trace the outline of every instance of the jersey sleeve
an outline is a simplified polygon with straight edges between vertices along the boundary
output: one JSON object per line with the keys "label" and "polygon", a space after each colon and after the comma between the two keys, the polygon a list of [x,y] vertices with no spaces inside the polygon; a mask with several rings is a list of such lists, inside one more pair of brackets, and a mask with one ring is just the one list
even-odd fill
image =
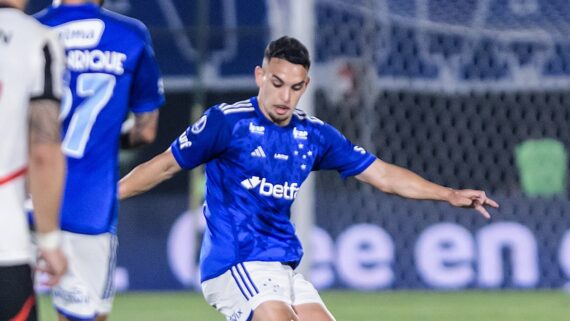
{"label": "jersey sleeve", "polygon": [[63,74],[65,67],[64,51],[55,34],[53,31],[46,31],[46,40],[42,45],[41,51],[38,58],[39,62],[37,65],[33,79],[31,94],[31,99],[50,99],[59,101],[61,99],[63,84]]}
{"label": "jersey sleeve", "polygon": [[206,163],[217,156],[224,151],[229,143],[231,135],[231,128],[222,112],[214,106],[206,111],[199,120],[185,130],[171,145],[171,150],[176,160],[181,167],[185,169],[191,169],[201,164]]}
{"label": "jersey sleeve", "polygon": [[133,88],[132,86],[130,109],[135,113],[150,112],[160,107],[165,102],[164,94],[164,90],[159,68],[154,53],[148,31],[145,27],[144,32],[144,48],[143,48],[133,76]]}
{"label": "jersey sleeve", "polygon": [[336,129],[330,125],[325,123],[323,126],[321,141],[323,145],[322,151],[316,161],[314,170],[337,170],[343,178],[360,174],[363,171],[375,161],[376,157],[368,152],[363,148],[353,144],[343,135]]}

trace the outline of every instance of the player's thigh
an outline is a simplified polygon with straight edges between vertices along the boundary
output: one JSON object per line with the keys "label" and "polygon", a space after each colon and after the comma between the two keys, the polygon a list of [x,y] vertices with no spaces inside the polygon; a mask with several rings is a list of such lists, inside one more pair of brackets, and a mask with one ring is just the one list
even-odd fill
{"label": "player's thigh", "polygon": [[252,321],[299,321],[301,320],[297,315],[291,306],[284,302],[280,301],[265,301],[258,306],[255,310],[253,316]]}
{"label": "player's thigh", "polygon": [[295,273],[293,280],[293,287],[294,295],[293,308],[301,321],[334,321],[335,319],[326,307],[316,288],[299,273]]}
{"label": "player's thigh", "polygon": [[113,276],[115,268],[117,240],[116,236],[108,233],[97,235],[86,235],[64,232],[63,249],[68,258],[68,270],[59,283],[52,292],[54,306],[60,313],[73,319],[94,319],[97,315],[110,313],[114,292]]}
{"label": "player's thigh", "polygon": [[8,266],[0,266],[0,320],[16,320],[37,321],[36,300],[34,292],[33,285],[31,267],[27,264],[22,265]]}
{"label": "player's thigh", "polygon": [[[257,308],[266,302],[274,301],[279,303],[277,307],[285,306],[289,308],[292,304],[292,279],[293,275],[291,269],[277,262],[246,262],[235,265],[223,274],[215,278],[206,281],[202,283],[203,294],[207,302],[214,307],[220,312],[225,315],[228,320],[237,321],[241,321],[248,320],[253,314],[257,313]],[[279,308],[277,311],[286,311]]]}
{"label": "player's thigh", "polygon": [[300,321],[336,321],[332,315],[324,305],[317,303],[308,303],[304,304],[296,305],[293,307]]}

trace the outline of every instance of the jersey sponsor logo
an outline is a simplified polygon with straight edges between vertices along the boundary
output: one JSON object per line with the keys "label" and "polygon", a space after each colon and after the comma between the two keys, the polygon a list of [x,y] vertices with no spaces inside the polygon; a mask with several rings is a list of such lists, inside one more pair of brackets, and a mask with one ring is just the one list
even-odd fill
{"label": "jersey sponsor logo", "polygon": [[284,161],[288,160],[289,156],[285,154],[277,153],[275,153],[274,156],[275,159],[282,160],[286,160]]}
{"label": "jersey sponsor logo", "polygon": [[272,197],[276,199],[280,199],[293,200],[295,199],[299,190],[299,185],[296,183],[290,183],[286,181],[284,184],[275,184],[268,182],[266,178],[261,178],[257,176],[252,176],[251,178],[245,179],[240,184],[248,190],[258,189],[258,193],[263,196]]}
{"label": "jersey sponsor logo", "polygon": [[83,20],[75,21],[63,24],[55,28],[60,40],[66,49],[75,48],[92,48],[98,45],[102,36],[105,26],[102,20],[96,19],[87,19]]}
{"label": "jersey sponsor logo", "polygon": [[264,134],[265,128],[264,126],[258,126],[250,122],[249,127],[249,129],[250,133],[262,135]]}
{"label": "jersey sponsor logo", "polygon": [[124,53],[113,51],[103,51],[97,49],[93,50],[69,50],[67,53],[67,66],[70,70],[78,72],[91,71],[103,71],[120,75],[124,73],[124,69],[123,64],[127,57]]}
{"label": "jersey sponsor logo", "polygon": [[260,146],[259,146],[253,151],[252,151],[250,155],[253,157],[261,158],[265,158],[266,156],[266,155],[262,147]]}
{"label": "jersey sponsor logo", "polygon": [[193,124],[191,128],[191,132],[194,134],[198,134],[204,130],[207,120],[207,116],[205,115],[203,115],[197,122]]}
{"label": "jersey sponsor logo", "polygon": [[293,135],[295,139],[297,139],[306,140],[308,137],[308,132],[303,130],[298,130],[295,126],[293,129]]}
{"label": "jersey sponsor logo", "polygon": [[192,144],[192,142],[188,140],[188,138],[186,132],[183,132],[179,138],[179,147],[181,150],[190,147]]}
{"label": "jersey sponsor logo", "polygon": [[12,38],[12,32],[8,31],[7,31],[0,29],[0,41],[5,44],[11,43],[10,42]]}
{"label": "jersey sponsor logo", "polygon": [[366,150],[363,148],[359,146],[354,146],[353,150],[356,152],[357,152],[363,155],[366,153]]}

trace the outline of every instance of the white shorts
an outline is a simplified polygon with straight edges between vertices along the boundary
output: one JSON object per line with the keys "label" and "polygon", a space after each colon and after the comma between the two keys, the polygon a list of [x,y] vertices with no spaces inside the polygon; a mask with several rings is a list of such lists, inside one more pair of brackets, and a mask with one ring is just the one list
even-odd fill
{"label": "white shorts", "polygon": [[201,284],[204,297],[208,303],[226,316],[227,320],[236,321],[243,321],[250,320],[253,311],[263,302],[275,300],[284,302],[292,306],[308,303],[318,303],[324,306],[323,302],[314,286],[301,275],[293,271],[292,267],[276,262],[256,262],[240,263],[232,267],[222,275],[206,281]]}
{"label": "white shorts", "polygon": [[117,236],[109,233],[94,235],[77,234],[63,231],[63,249],[68,259],[68,270],[59,283],[52,291],[53,304],[60,313],[71,318],[80,319],[94,319],[97,315],[110,313],[115,293],[115,289],[113,279],[116,261]]}

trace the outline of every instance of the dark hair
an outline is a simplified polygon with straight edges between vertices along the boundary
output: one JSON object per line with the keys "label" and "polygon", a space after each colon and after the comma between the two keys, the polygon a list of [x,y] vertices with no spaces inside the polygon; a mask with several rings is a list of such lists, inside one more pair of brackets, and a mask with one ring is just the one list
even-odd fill
{"label": "dark hair", "polygon": [[264,58],[269,62],[271,58],[277,58],[286,60],[291,63],[296,64],[302,65],[305,69],[309,70],[311,64],[308,50],[300,41],[294,38],[286,36],[281,37],[281,38],[271,41],[266,48],[264,54]]}

